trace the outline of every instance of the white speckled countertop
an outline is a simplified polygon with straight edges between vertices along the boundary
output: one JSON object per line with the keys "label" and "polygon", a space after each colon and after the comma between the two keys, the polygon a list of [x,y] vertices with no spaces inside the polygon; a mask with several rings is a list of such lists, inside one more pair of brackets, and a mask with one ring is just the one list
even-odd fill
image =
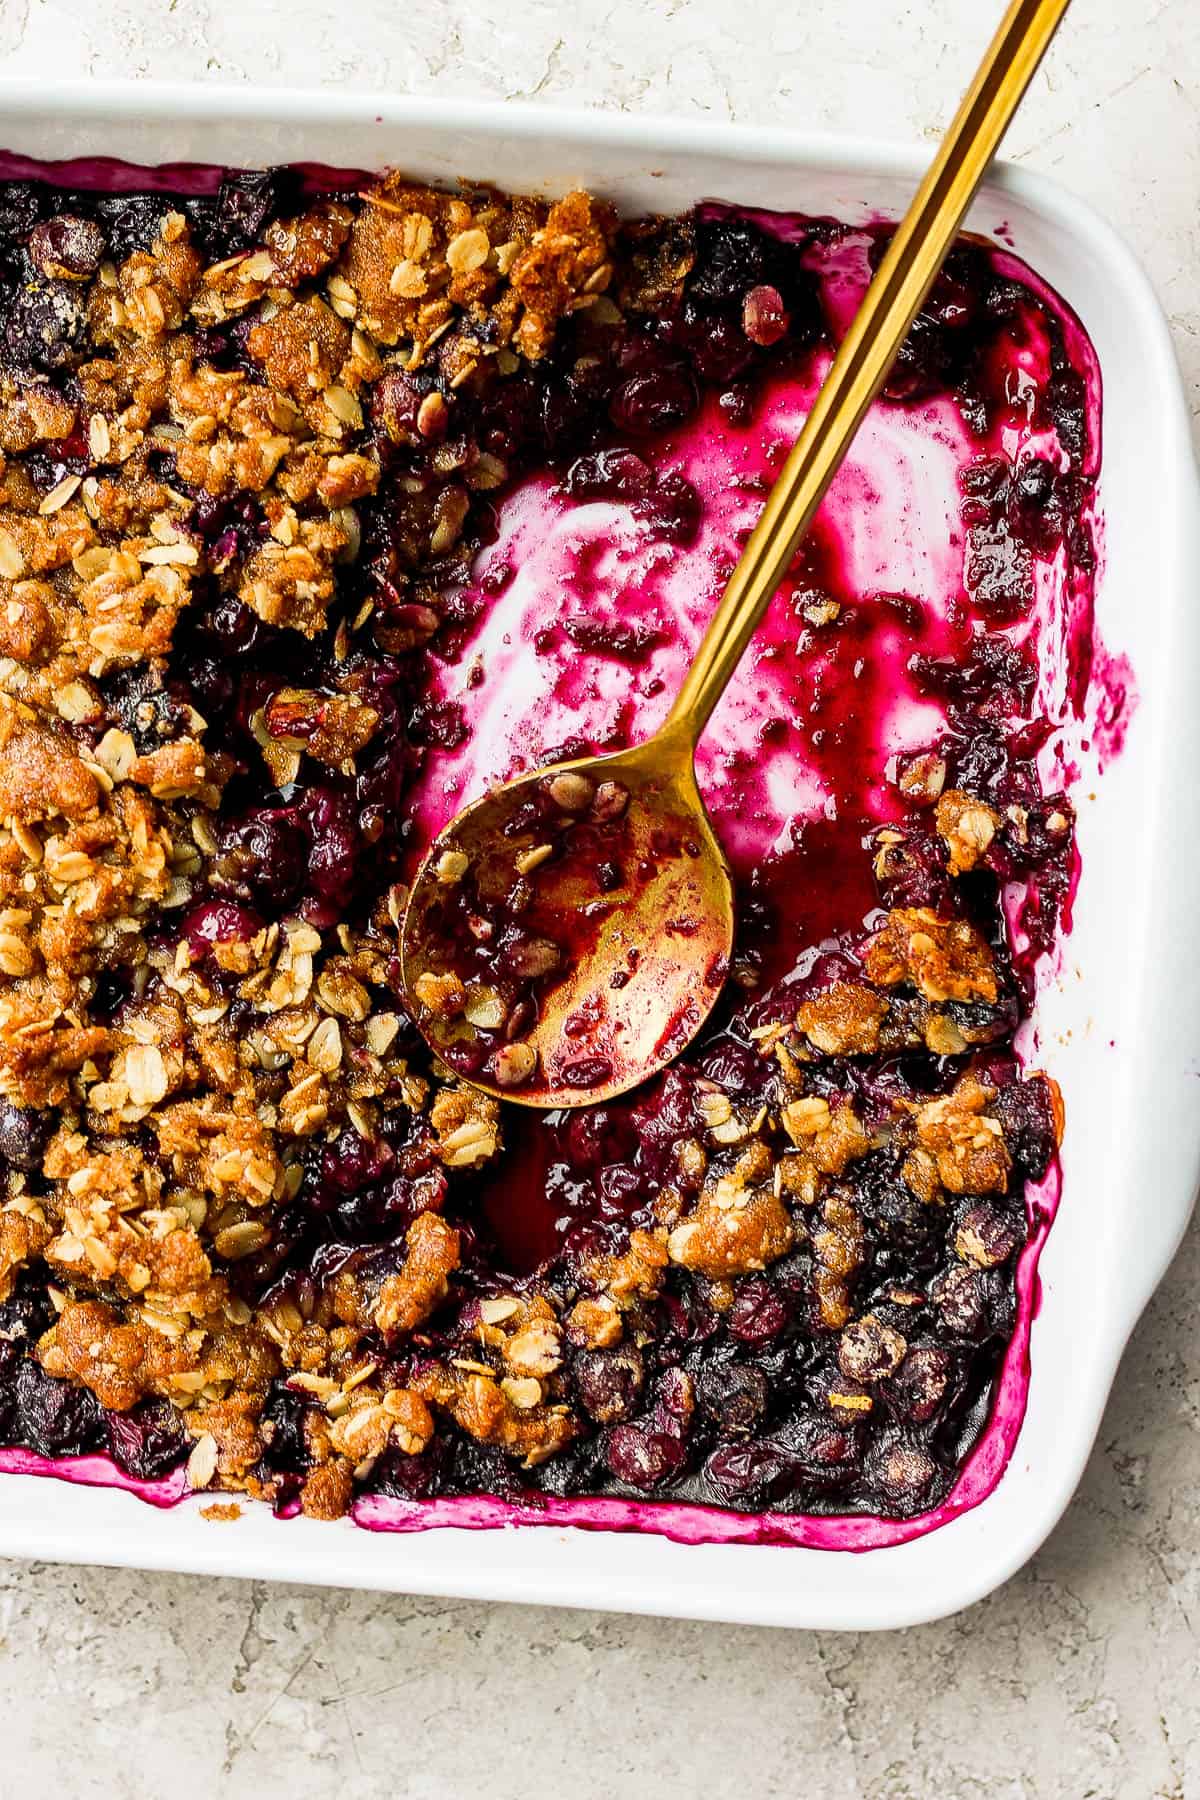
{"label": "white speckled countertop", "polygon": [[[1200,1233],[1194,1230],[1131,1344],[1080,1494],[1045,1549],[1004,1590],[960,1618],[895,1635],[799,1634],[104,1571],[0,1564],[0,1689],[6,1696],[1,1792],[111,1800],[162,1792],[271,1800],[280,1795],[512,1800],[572,1794],[662,1800],[796,1800],[1187,1800],[1200,1792]],[[542,100],[816,126],[931,139],[946,117],[998,6],[978,0],[814,0],[781,10],[720,0],[288,0],[0,0],[0,54],[5,75],[146,76],[352,86]],[[1171,319],[1196,412],[1200,410],[1200,27],[1196,0],[1080,0],[1010,139],[1010,152],[1082,192],[1126,234],[1145,261]]]}

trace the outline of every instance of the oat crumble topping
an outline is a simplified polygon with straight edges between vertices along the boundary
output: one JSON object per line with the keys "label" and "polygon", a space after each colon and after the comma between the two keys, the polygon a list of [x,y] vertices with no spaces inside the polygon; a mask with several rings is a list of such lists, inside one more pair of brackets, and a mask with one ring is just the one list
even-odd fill
{"label": "oat crumble topping", "polygon": [[[905,819],[874,846],[882,911],[842,966],[740,1033],[734,1074],[690,1057],[640,1104],[651,1150],[634,1210],[531,1274],[494,1262],[471,1196],[507,1151],[503,1109],[427,1058],[402,1008],[396,959],[405,782],[457,723],[423,709],[425,647],[454,644],[456,599],[495,493],[526,466],[569,461],[600,370],[624,331],[643,347],[682,306],[712,306],[750,358],[816,341],[823,329],[808,277],[757,229],[706,230],[693,219],[628,222],[582,192],[551,203],[477,188],[438,193],[391,173],[358,192],[308,197],[282,177],[231,179],[219,205],[145,194],[52,200],[26,184],[0,185],[0,221],[18,273],[6,290],[0,417],[0,1436],[53,1454],[102,1447],[143,1480],[182,1465],[188,1484],[341,1517],[358,1491],[677,1492],[725,1504],[920,1510],[945,1492],[1012,1317],[1012,1263],[1026,1235],[1024,1182],[1043,1173],[1062,1125],[1051,1082],[1019,1079],[1005,1048],[1025,1002],[994,909],[965,887],[1067,855],[1072,819],[1063,796],[1007,798],[937,747],[900,772]],[[489,1000],[432,975],[419,1002],[447,1020]],[[839,631],[839,603],[813,594],[803,610],[814,630]],[[615,424],[635,429],[632,363]],[[905,1058],[926,1085],[886,1079]]]}

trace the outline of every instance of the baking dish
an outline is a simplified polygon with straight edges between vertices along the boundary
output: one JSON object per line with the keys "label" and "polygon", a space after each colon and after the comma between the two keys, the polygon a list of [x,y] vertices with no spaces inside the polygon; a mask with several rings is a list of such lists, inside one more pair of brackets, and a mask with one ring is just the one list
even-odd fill
{"label": "baking dish", "polygon": [[[1012,1460],[989,1497],[933,1532],[863,1554],[760,1544],[679,1543],[659,1535],[573,1529],[439,1530],[383,1535],[252,1511],[232,1525],[204,1521],[194,1503],[156,1513],[122,1493],[10,1475],[0,1481],[0,1548],[22,1554],[430,1592],[605,1606],[752,1622],[859,1628],[907,1624],[964,1606],[1013,1572],[1048,1532],[1081,1474],[1122,1344],[1178,1241],[1190,1208],[1200,1134],[1190,1095],[1200,1034],[1193,1023],[1200,977],[1185,952],[1183,870],[1198,727],[1187,711],[1188,595],[1200,559],[1195,481],[1184,405],[1164,323],[1137,267],[1107,229],[1075,202],[1017,171],[998,170],[969,222],[1014,248],[1077,310],[1098,352],[1105,388],[1105,564],[1096,610],[1112,685],[1132,669],[1138,695],[1118,758],[1103,719],[1080,743],[1079,834],[1085,874],[1060,964],[1041,994],[1034,1058],[1063,1084],[1071,1126],[1063,1157],[1065,1198],[1040,1263],[1028,1409]],[[632,211],[675,209],[711,197],[852,218],[899,212],[923,160],[919,151],[756,133],[518,109],[236,90],[95,87],[0,91],[0,146],[42,159],[111,155],[139,164],[309,162],[366,168],[393,162],[435,181],[483,172],[503,186],[559,189],[580,182]]]}

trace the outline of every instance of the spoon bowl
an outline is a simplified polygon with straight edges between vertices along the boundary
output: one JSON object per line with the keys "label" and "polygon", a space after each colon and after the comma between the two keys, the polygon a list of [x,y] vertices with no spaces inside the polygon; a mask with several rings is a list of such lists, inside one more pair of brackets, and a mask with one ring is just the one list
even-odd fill
{"label": "spoon bowl", "polygon": [[698,1033],[724,985],[732,949],[735,915],[731,873],[697,790],[690,739],[671,733],[633,749],[537,769],[490,791],[463,810],[437,838],[418,869],[402,924],[402,976],[421,1031],[450,1068],[508,1101],[545,1108],[593,1104],[624,1092],[672,1061]]}

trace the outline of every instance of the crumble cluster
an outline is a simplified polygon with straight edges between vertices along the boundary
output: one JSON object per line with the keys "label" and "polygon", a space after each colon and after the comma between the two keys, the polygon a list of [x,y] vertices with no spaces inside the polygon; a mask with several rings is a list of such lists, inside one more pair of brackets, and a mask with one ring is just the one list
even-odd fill
{"label": "crumble cluster", "polygon": [[[186,1462],[188,1482],[342,1516],[364,1482],[411,1497],[442,1490],[666,1491],[734,1504],[821,1503],[823,1495],[903,1513],[933,1503],[951,1478],[965,1423],[1011,1321],[1011,1263],[1025,1235],[1024,1184],[1053,1154],[1057,1101],[1047,1081],[1019,1083],[1001,1055],[1022,1006],[1000,933],[984,934],[955,896],[958,877],[1006,870],[1030,815],[939,777],[929,759],[900,780],[922,824],[880,835],[875,864],[888,909],[851,970],[752,1031],[752,1076],[723,1083],[690,1063],[666,1077],[657,1160],[624,1229],[581,1240],[543,1274],[510,1281],[489,1264],[470,1185],[504,1151],[500,1108],[424,1056],[398,997],[399,850],[391,843],[407,770],[456,726],[422,710],[422,646],[461,627],[452,600],[487,500],[519,466],[524,418],[541,407],[537,455],[590,396],[598,334],[678,306],[687,284],[717,315],[735,374],[786,334],[805,342],[804,287],[750,234],[698,264],[693,221],[619,227],[612,211],[580,193],[556,202],[425,189],[397,178],[286,210],[235,190],[221,256],[205,209],[143,196],[77,213],[12,190],[0,210],[9,261],[0,414],[0,1436],[50,1455],[102,1447],[144,1479]],[[652,425],[678,418],[681,389],[631,360],[608,416],[635,431],[653,381]],[[949,1061],[939,1090],[871,1089],[863,1068],[909,1052]],[[1039,844],[1063,847],[1070,814],[1033,808]],[[915,855],[937,867],[929,893],[909,893]],[[270,674],[233,686],[239,657]]]}
{"label": "crumble cluster", "polygon": [[[86,1384],[104,1408],[123,1414],[151,1395],[174,1405],[191,1441],[190,1480],[269,1493],[260,1416],[270,1383],[287,1370],[317,1399],[305,1510],[343,1512],[352,1478],[393,1434],[409,1450],[425,1446],[434,1426],[420,1390],[469,1420],[488,1412],[471,1388],[379,1386],[357,1347],[366,1331],[408,1335],[444,1300],[458,1235],[431,1213],[416,1217],[401,1268],[370,1298],[345,1276],[327,1329],[302,1320],[291,1305],[255,1311],[230,1278],[235,1265],[271,1245],[274,1216],[301,1187],[305,1147],[349,1130],[370,1143],[382,1109],[399,1105],[426,1120],[433,1164],[467,1170],[497,1152],[496,1110],[468,1092],[432,1084],[401,1055],[390,970],[401,892],[388,893],[362,927],[194,916],[219,852],[219,806],[236,764],[199,710],[171,692],[170,656],[182,612],[226,594],[271,626],[318,637],[361,538],[355,507],[380,486],[380,455],[366,426],[375,388],[396,437],[406,433],[386,404],[406,375],[435,369],[413,412],[411,435],[444,447],[424,491],[411,496],[404,521],[414,570],[457,546],[471,492],[499,485],[498,460],[447,436],[453,394],[546,355],[560,317],[595,303],[612,281],[613,215],[580,193],[551,205],[486,193],[460,198],[389,178],[354,200],[322,200],[266,225],[259,243],[210,263],[184,212],[162,202],[147,246],[118,259],[94,221],[62,215],[32,227],[14,318],[32,334],[35,365],[70,368],[69,383],[10,364],[0,381],[0,1070],[5,1140],[29,1137],[28,1153],[9,1157],[0,1232],[0,1298],[37,1263],[56,1313],[35,1349],[46,1373]],[[281,686],[251,723],[276,786],[295,778],[302,754],[350,776],[380,717],[354,686],[350,638],[363,616],[338,622],[330,691]],[[250,544],[198,528],[205,500],[227,504],[246,496],[262,521]],[[245,320],[239,367],[207,354],[217,329]],[[527,1386],[513,1441],[552,1443],[556,1426],[531,1420]],[[415,605],[399,631],[428,638],[438,614]],[[38,478],[47,456],[78,465],[47,488]]]}

